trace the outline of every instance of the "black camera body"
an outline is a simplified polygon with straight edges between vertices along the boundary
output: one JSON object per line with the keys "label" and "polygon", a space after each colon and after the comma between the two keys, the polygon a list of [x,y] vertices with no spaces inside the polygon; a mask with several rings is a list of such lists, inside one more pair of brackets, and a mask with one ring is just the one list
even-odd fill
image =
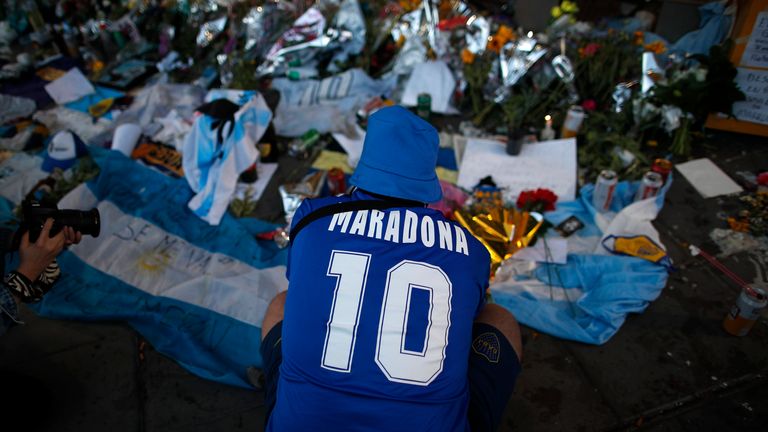
{"label": "black camera body", "polygon": [[[61,210],[54,206],[50,207],[44,206],[37,201],[29,200],[23,202],[22,207],[23,218],[20,229],[17,231],[20,242],[20,237],[25,231],[29,231],[29,241],[34,242],[38,239],[47,218],[52,218],[54,222],[50,232],[51,237],[57,234],[62,230],[64,226],[68,226],[85,235],[90,235],[97,238],[100,233],[100,212],[95,208],[86,211],[74,210]],[[15,242],[16,249],[19,244]]]}

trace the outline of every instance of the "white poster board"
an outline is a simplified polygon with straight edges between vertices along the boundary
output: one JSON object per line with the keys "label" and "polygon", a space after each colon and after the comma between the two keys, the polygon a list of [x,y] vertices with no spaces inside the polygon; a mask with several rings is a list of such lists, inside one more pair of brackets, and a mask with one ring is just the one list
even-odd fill
{"label": "white poster board", "polygon": [[511,156],[506,153],[505,144],[498,141],[475,138],[470,138],[467,142],[459,171],[458,186],[471,191],[483,177],[490,176],[503,191],[504,201],[515,202],[521,191],[542,188],[551,189],[558,197],[559,201],[573,201],[576,195],[577,165],[576,142],[574,138],[524,144],[519,155]]}

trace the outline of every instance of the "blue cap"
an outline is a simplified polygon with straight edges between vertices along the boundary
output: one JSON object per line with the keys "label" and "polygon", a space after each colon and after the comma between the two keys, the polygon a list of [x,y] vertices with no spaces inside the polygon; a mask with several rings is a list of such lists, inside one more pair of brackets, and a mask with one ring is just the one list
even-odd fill
{"label": "blue cap", "polygon": [[76,163],[78,158],[88,153],[86,146],[82,140],[77,135],[70,131],[67,130],[58,132],[52,136],[48,143],[45,153],[42,169],[47,172],[51,172],[55,168],[59,168],[62,170],[66,170]]}
{"label": "blue cap", "polygon": [[439,135],[432,125],[401,106],[392,106],[378,110],[369,117],[363,151],[354,173],[350,179],[350,183],[364,190],[387,196],[412,200],[426,203],[439,201],[442,196],[442,190],[435,170],[439,147]]}

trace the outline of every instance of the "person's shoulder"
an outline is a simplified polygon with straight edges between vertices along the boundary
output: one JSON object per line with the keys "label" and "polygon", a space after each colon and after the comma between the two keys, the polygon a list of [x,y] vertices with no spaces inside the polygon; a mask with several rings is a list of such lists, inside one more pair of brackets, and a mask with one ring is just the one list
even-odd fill
{"label": "person's shoulder", "polygon": [[308,198],[304,199],[295,212],[291,222],[292,227],[296,225],[302,218],[316,210],[331,205],[348,201],[352,198],[346,195],[341,195],[339,196]]}

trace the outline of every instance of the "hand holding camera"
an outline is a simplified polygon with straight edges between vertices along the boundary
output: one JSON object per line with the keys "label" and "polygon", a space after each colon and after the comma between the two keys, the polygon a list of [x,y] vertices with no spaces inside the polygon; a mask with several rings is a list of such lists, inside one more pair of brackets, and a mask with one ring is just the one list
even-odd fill
{"label": "hand holding camera", "polygon": [[33,200],[25,200],[22,204],[23,219],[8,250],[19,250],[20,256],[20,263],[18,271],[31,280],[35,280],[40,273],[46,268],[61,251],[64,247],[81,242],[83,233],[97,237],[100,232],[100,214],[96,208],[87,211],[71,210],[60,210],[53,206],[44,206]]}
{"label": "hand holding camera", "polygon": [[34,242],[30,242],[30,232],[28,231],[22,235],[19,246],[20,262],[17,271],[28,278],[29,280],[34,281],[56,257],[61,251],[69,240],[71,245],[74,241],[82,237],[68,226],[57,234],[51,237],[51,230],[55,221],[51,218],[47,218],[38,237]]}

